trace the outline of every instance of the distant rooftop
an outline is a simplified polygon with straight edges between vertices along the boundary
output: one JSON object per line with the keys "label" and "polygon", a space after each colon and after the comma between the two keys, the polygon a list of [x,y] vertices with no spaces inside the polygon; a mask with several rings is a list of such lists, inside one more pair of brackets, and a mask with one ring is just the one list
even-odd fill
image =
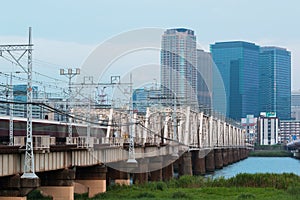
{"label": "distant rooftop", "polygon": [[216,42],[216,43],[211,45],[212,48],[231,48],[238,47],[253,48],[257,49],[260,47],[254,43],[247,42],[243,41],[227,41],[225,42]]}
{"label": "distant rooftop", "polygon": [[174,28],[172,29],[167,29],[165,32],[165,34],[175,34],[177,32],[182,33],[186,33],[190,35],[194,35],[194,31],[190,29],[184,28]]}

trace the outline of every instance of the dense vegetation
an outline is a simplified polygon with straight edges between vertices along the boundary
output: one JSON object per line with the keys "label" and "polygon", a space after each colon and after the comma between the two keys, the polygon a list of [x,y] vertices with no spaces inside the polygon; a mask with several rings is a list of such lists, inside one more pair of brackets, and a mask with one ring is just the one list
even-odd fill
{"label": "dense vegetation", "polygon": [[[281,174],[275,174],[267,173],[265,174],[240,174],[232,178],[227,179],[221,178],[216,179],[206,178],[199,176],[183,176],[178,179],[173,179],[167,182],[150,182],[146,184],[127,186],[122,186],[116,185],[108,187],[107,192],[96,196],[92,199],[102,199],[106,200],[119,199],[168,199],[226,199],[230,200],[235,199],[268,199],[272,200],[281,199],[300,199],[300,177],[294,174],[287,173]],[[30,200],[37,199],[41,199],[38,193],[34,192],[27,198]],[[75,199],[79,200],[88,199],[86,194],[82,195],[75,195]]]}
{"label": "dense vegetation", "polygon": [[284,150],[255,150],[257,151],[253,151],[249,152],[249,156],[252,157],[292,157],[292,153]]}
{"label": "dense vegetation", "polygon": [[252,157],[292,157],[292,153],[288,151],[286,146],[284,145],[255,145],[254,147],[254,151],[249,152],[249,156]]}

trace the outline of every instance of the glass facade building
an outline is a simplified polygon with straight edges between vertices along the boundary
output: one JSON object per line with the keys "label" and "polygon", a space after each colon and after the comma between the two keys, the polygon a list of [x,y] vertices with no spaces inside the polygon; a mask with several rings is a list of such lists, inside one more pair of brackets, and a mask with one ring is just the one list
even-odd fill
{"label": "glass facade building", "polygon": [[134,89],[132,98],[133,100],[133,109],[135,113],[142,114],[146,114],[147,108],[147,107],[156,106],[160,105],[162,103],[161,100],[161,90],[160,90],[156,88],[140,88],[135,90]]}
{"label": "glass facade building", "polygon": [[210,45],[213,60],[222,77],[225,89],[226,97],[226,116],[234,119],[239,120],[249,114],[252,114],[258,117],[259,111],[259,47],[253,43],[246,42],[242,41],[234,41],[230,42],[220,42]]}
{"label": "glass facade building", "polygon": [[291,118],[291,56],[290,52],[283,48],[275,47],[261,47],[260,52],[260,111],[271,111],[276,112],[279,119],[287,120]]}
{"label": "glass facade building", "polygon": [[197,94],[198,102],[199,106],[204,108],[204,109],[208,108],[208,109],[212,108],[213,101],[212,99],[213,87],[212,89],[213,83],[213,61],[210,53],[199,49],[197,49]]}

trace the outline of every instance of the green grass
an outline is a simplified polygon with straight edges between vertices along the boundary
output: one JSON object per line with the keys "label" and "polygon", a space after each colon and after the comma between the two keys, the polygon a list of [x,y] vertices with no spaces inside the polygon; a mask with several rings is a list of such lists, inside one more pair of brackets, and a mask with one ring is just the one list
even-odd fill
{"label": "green grass", "polygon": [[[231,187],[227,188],[223,187],[205,187],[203,188],[168,188],[167,190],[163,191],[158,190],[158,191],[137,190],[130,188],[124,188],[119,192],[109,191],[104,194],[99,195],[92,199],[107,200],[127,199],[129,200],[144,199],[142,200],[164,199],[168,200],[177,199],[206,199],[217,200],[250,199],[273,200],[291,200],[298,196],[288,194],[286,191],[272,188],[249,188],[245,187],[241,188],[237,187]],[[83,198],[79,200],[87,199]]]}
{"label": "green grass", "polygon": [[[275,174],[269,173],[261,174],[239,174],[232,178],[227,179],[223,178],[212,179],[199,176],[183,176],[178,179],[173,179],[167,182],[150,182],[145,184],[128,186],[121,186],[117,185],[109,186],[106,193],[100,194],[93,198],[95,200],[117,200],[124,199],[133,200],[140,199],[144,200],[165,199],[193,199],[230,200],[234,199],[239,200],[243,199],[274,200],[300,200],[300,177],[294,174],[289,173],[279,174]],[[75,194],[75,200],[88,200],[87,194],[80,195]],[[28,196],[28,200],[35,199]],[[34,197],[39,197],[36,193]]]}

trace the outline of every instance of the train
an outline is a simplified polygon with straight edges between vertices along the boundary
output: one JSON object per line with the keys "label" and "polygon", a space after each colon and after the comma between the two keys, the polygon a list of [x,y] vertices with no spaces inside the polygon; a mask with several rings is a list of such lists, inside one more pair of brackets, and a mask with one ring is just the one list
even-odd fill
{"label": "train", "polygon": [[[68,129],[68,123],[66,122],[55,121],[40,119],[32,119],[32,136],[49,136],[55,138],[57,144],[62,144],[66,142],[66,138],[69,136]],[[26,136],[27,132],[27,118],[13,117],[13,131],[14,137]],[[9,144],[9,126],[10,116],[0,116],[0,144]],[[107,126],[101,125],[90,125],[90,136],[97,138],[102,138],[106,136]],[[83,136],[87,136],[87,124],[72,123],[72,136],[75,137]]]}

